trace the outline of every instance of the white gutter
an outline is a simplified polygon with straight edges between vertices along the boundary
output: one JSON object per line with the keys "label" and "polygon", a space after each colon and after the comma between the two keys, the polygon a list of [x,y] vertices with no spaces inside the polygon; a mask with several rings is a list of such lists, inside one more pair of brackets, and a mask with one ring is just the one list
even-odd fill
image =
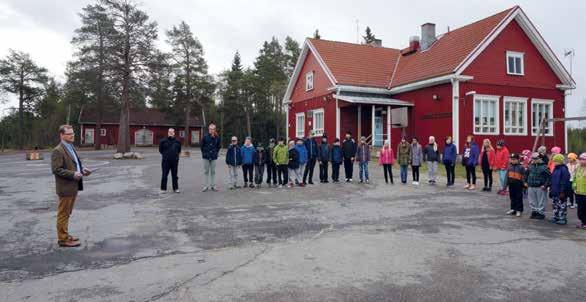
{"label": "white gutter", "polygon": [[447,83],[451,83],[454,79],[463,82],[471,80],[475,77],[472,76],[450,74],[442,76],[428,79],[420,81],[398,86],[392,88],[388,91],[392,94],[406,92],[423,88],[437,85]]}

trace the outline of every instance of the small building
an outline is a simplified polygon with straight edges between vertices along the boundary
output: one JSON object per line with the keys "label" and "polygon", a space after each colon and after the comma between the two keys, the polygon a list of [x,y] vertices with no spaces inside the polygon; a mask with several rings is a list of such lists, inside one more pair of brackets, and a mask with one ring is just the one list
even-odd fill
{"label": "small building", "polygon": [[[183,143],[185,139],[188,139],[190,145],[194,145],[199,144],[202,134],[202,125],[198,117],[191,117],[189,130],[186,137],[185,125],[177,125],[160,110],[152,108],[130,110],[130,135],[131,145],[140,146],[148,146],[157,145],[160,140],[166,137],[169,128],[174,128],[176,133],[176,138]],[[108,112],[103,114],[102,126],[99,132],[102,145],[116,145],[118,140],[118,133],[120,112]],[[96,129],[97,111],[83,110],[80,114],[79,122],[82,135],[81,144],[87,146],[94,145],[96,141],[96,137],[97,133]]]}
{"label": "small building", "polygon": [[[327,135],[330,142],[350,131],[354,137],[366,136],[373,146],[381,146],[384,140],[390,139],[392,146],[396,146],[402,136],[418,137],[421,143],[426,143],[428,136],[435,136],[442,147],[445,136],[452,136],[461,153],[467,135],[474,135],[478,144],[486,137],[493,142],[503,138],[512,151],[531,149],[542,118],[561,118],[565,116],[565,94],[575,87],[575,82],[524,12],[518,5],[494,15],[436,36],[435,24],[426,23],[421,26],[421,37],[409,37],[409,46],[402,49],[382,47],[380,39],[368,45],[315,39],[306,39],[284,98],[287,108],[288,138]],[[566,147],[565,124],[550,122],[545,127],[545,145]]]}

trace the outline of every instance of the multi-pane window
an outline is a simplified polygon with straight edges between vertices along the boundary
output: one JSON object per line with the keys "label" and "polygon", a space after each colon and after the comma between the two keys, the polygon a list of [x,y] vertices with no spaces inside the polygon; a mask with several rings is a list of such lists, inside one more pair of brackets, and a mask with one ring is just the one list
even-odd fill
{"label": "multi-pane window", "polygon": [[296,138],[301,138],[305,136],[305,114],[303,113],[297,113],[296,116]]}
{"label": "multi-pane window", "polygon": [[480,95],[474,95],[474,134],[499,134],[499,129],[498,127],[499,123],[499,115],[498,108],[499,98],[498,96]]}
{"label": "multi-pane window", "polygon": [[526,123],[527,115],[526,111],[527,103],[527,98],[509,97],[504,97],[503,109],[504,121],[504,134],[511,135],[527,135],[527,121]]}
{"label": "multi-pane window", "polygon": [[308,91],[313,90],[314,84],[314,75],[313,71],[306,73],[306,91]]}
{"label": "multi-pane window", "polygon": [[312,135],[315,136],[319,136],[323,135],[324,131],[324,110],[322,109],[318,109],[313,111],[313,124]]}
{"label": "multi-pane window", "polygon": [[519,52],[507,51],[506,55],[507,65],[507,73],[511,75],[524,75],[524,53]]}
{"label": "multi-pane window", "polygon": [[[551,119],[553,118],[553,101],[549,100],[532,99],[532,135],[538,135],[541,123],[544,118]],[[544,131],[545,135],[553,135],[553,122],[548,120],[545,124]]]}
{"label": "multi-pane window", "polygon": [[107,130],[105,128],[101,128],[100,131],[100,136],[105,137],[107,133]]}

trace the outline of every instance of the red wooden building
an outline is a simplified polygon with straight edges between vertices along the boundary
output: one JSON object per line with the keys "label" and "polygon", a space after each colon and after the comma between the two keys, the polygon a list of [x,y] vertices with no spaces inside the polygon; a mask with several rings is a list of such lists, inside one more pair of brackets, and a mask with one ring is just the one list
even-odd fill
{"label": "red wooden building", "polygon": [[[374,146],[381,146],[383,141],[390,138],[393,147],[397,145],[401,136],[416,137],[423,143],[433,134],[443,146],[443,137],[452,136],[461,153],[467,134],[474,134],[478,143],[486,137],[494,141],[503,138],[511,150],[531,149],[541,117],[564,117],[565,93],[575,87],[575,82],[520,7],[515,7],[443,34],[436,36],[434,24],[428,23],[421,26],[421,37],[411,37],[407,49],[382,48],[380,40],[368,45],[313,39],[306,40],[286,93],[288,137],[319,136],[325,132],[330,142],[351,130],[354,137],[367,136]],[[565,123],[549,123],[546,127],[546,146],[557,145],[566,150]]]}
{"label": "red wooden building", "polygon": [[[162,138],[166,137],[169,128],[174,128],[176,133],[176,137],[183,143],[185,139],[189,139],[189,145],[199,144],[202,134],[202,125],[197,117],[192,117],[189,130],[186,137],[185,129],[185,125],[176,125],[161,110],[150,108],[130,111],[130,134],[131,144],[137,146],[148,146],[157,145]],[[103,120],[101,129],[99,133],[102,145],[116,145],[118,140],[119,113],[103,113]],[[82,135],[81,142],[82,145],[95,145],[97,132],[96,128],[97,112],[93,111],[85,110],[80,113],[79,123]]]}

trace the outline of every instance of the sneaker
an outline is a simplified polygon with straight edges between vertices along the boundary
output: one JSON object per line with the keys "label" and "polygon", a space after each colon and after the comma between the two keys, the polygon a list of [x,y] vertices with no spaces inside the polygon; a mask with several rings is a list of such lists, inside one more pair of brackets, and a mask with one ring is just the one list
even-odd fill
{"label": "sneaker", "polygon": [[279,184],[281,185],[278,185],[278,188],[283,188],[283,185]]}
{"label": "sneaker", "polygon": [[363,182],[363,180],[361,180],[358,182],[362,184]]}
{"label": "sneaker", "polygon": [[468,188],[468,190],[475,190],[476,188],[476,186],[474,185],[470,185]]}
{"label": "sneaker", "polygon": [[180,190],[174,190],[173,192],[177,194],[181,193],[180,192]]}
{"label": "sneaker", "polygon": [[419,183],[417,180],[415,183],[414,181],[414,185],[417,185],[418,187]]}
{"label": "sneaker", "polygon": [[532,211],[530,218],[531,219],[537,219],[537,215],[538,215],[536,212]]}
{"label": "sneaker", "polygon": [[220,191],[214,186],[212,186],[211,189],[212,191],[216,192]]}
{"label": "sneaker", "polygon": [[506,212],[506,215],[514,215],[516,211],[514,210],[510,210]]}
{"label": "sneaker", "polygon": [[366,181],[367,185],[369,182],[368,178]]}
{"label": "sneaker", "polygon": [[582,229],[586,229],[586,224],[578,223],[577,225],[576,223],[576,228]]}
{"label": "sneaker", "polygon": [[250,183],[249,186],[249,188],[253,188],[256,186],[252,183]]}
{"label": "sneaker", "polygon": [[322,183],[330,183],[328,182],[330,181],[326,180]]}
{"label": "sneaker", "polygon": [[554,223],[554,224],[558,222],[558,219],[557,219],[553,217],[549,219],[548,222],[553,223]]}
{"label": "sneaker", "polygon": [[232,190],[236,189],[235,188],[235,186],[231,186],[227,189]]}
{"label": "sneaker", "polygon": [[466,184],[464,187],[464,189],[469,189],[471,185],[470,184]]}
{"label": "sneaker", "polygon": [[210,189],[208,187],[204,187],[202,190],[202,192],[206,192]]}
{"label": "sneaker", "polygon": [[412,181],[412,185],[416,185],[416,181]]}
{"label": "sneaker", "polygon": [[541,220],[543,220],[547,217],[543,214],[537,213],[536,219]]}
{"label": "sneaker", "polygon": [[292,186],[292,184],[288,184],[287,187],[287,188],[291,188]]}
{"label": "sneaker", "polygon": [[577,206],[575,205],[571,205],[570,208],[573,209],[577,208]]}
{"label": "sneaker", "polygon": [[516,212],[515,216],[517,217],[521,217],[522,213],[523,212],[517,211]]}
{"label": "sneaker", "polygon": [[309,181],[308,184],[313,185],[314,185],[313,181]]}
{"label": "sneaker", "polygon": [[567,224],[567,220],[565,219],[561,219],[557,221],[556,224],[561,225],[565,225]]}
{"label": "sneaker", "polygon": [[165,194],[168,192],[165,190],[161,190],[160,189],[159,194]]}
{"label": "sneaker", "polygon": [[492,192],[492,188],[488,187],[486,188],[486,192]]}

